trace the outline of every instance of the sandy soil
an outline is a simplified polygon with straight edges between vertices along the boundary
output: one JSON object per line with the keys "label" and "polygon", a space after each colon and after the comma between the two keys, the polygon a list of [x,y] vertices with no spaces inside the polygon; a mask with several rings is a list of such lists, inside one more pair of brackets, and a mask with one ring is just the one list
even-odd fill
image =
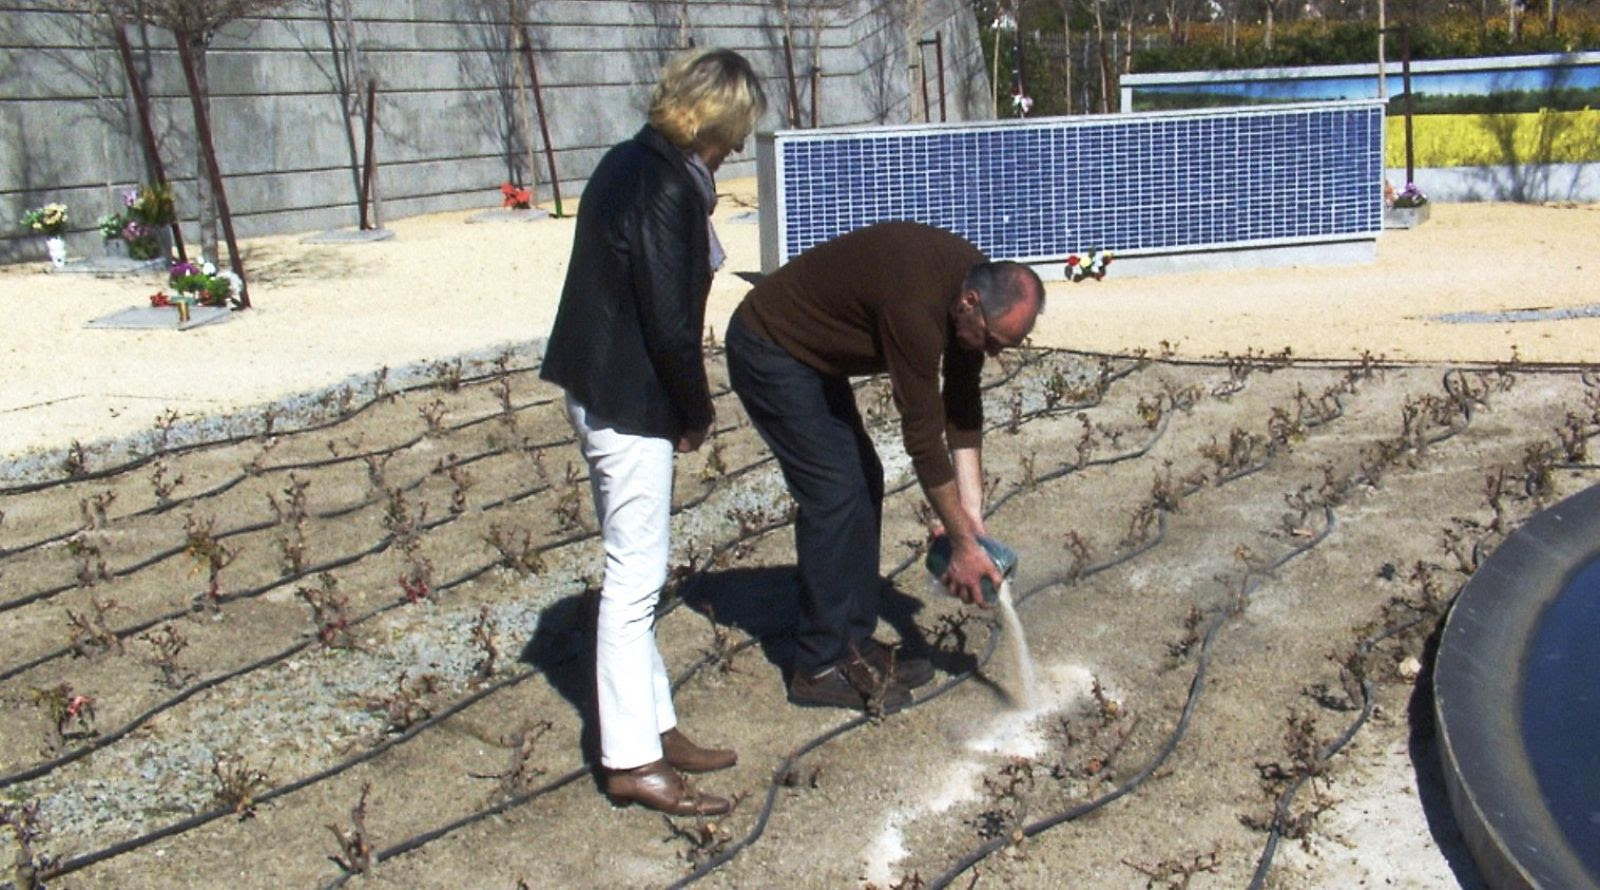
{"label": "sandy soil", "polygon": [[[1003,847],[952,878],[962,886],[1243,887],[1262,856],[1275,796],[1302,778],[1266,887],[1477,886],[1439,790],[1428,722],[1425,640],[1473,557],[1540,504],[1593,481],[1557,467],[1546,490],[1530,483],[1594,429],[1599,397],[1580,374],[1490,362],[1585,362],[1600,319],[1449,325],[1436,314],[1585,305],[1597,296],[1581,271],[1600,239],[1597,209],[1442,204],[1423,228],[1384,234],[1374,266],[1182,275],[1055,285],[1036,345],[1166,357],[1142,362],[1038,349],[990,371],[987,467],[996,478],[991,530],[1023,555],[1016,589],[1043,688],[1033,709],[1020,708],[1012,645],[981,616],[926,593],[914,560],[924,534],[913,488],[897,490],[885,514],[886,633],[932,649],[942,692],[906,712],[855,727],[842,714],[794,709],[782,701],[783,615],[793,607],[782,486],[730,396],[714,446],[680,462],[675,560],[696,567],[659,630],[670,667],[692,672],[678,693],[685,730],[740,749],[741,765],[701,784],[742,798],[734,815],[710,825],[609,808],[583,773],[585,591],[599,567],[586,498],[562,417],[523,353],[461,387],[447,371],[361,411],[356,401],[318,430],[198,448],[97,478],[0,495],[0,619],[6,623],[0,702],[12,716],[0,741],[0,801],[40,803],[35,853],[74,865],[68,886],[318,886],[341,880],[339,835],[359,831],[380,860],[352,886],[664,886],[719,853],[736,855],[701,880],[709,886],[920,886],[987,843]],[[216,414],[392,368],[527,342],[548,328],[568,246],[570,220],[464,226],[465,212],[393,222],[394,241],[317,247],[286,237],[248,244],[257,308],[217,327],[180,332],[82,331],[83,321],[142,301],[160,280],[99,279],[0,269],[0,298],[15,302],[0,398],[0,454],[15,456],[147,430],[160,414]],[[718,327],[758,264],[749,183],[725,183],[720,229],[733,261],[712,295]],[[881,387],[868,383],[859,399],[880,432],[890,476],[907,481]],[[79,858],[189,817],[201,824],[89,866]],[[230,807],[224,779],[260,801],[250,819],[194,817]],[[1361,677],[1372,680],[1372,710],[1347,748],[1317,756],[1362,715]],[[49,711],[62,684],[94,701],[87,719]],[[509,800],[513,804],[405,850],[395,846]],[[1351,360],[1365,353],[1424,363],[1387,369]],[[1295,357],[1345,360],[1285,367],[1267,356],[1288,348]],[[91,743],[105,747],[73,763],[50,763]]]}
{"label": "sandy soil", "polygon": [[[305,245],[299,235],[252,240],[244,248],[255,310],[191,337],[165,332],[81,330],[85,321],[145,302],[164,283],[160,275],[136,279],[41,274],[42,264],[0,267],[0,294],[11,306],[3,354],[8,373],[0,390],[0,455],[143,430],[166,411],[214,413],[334,383],[348,376],[541,337],[550,327],[570,245],[571,218],[516,224],[461,225],[474,211],[393,221],[394,239],[369,244]],[[1440,314],[1591,305],[1600,299],[1593,273],[1600,262],[1600,208],[1445,203],[1418,229],[1387,231],[1379,241],[1378,262],[1369,265],[1184,274],[1052,285],[1052,304],[1033,338],[1038,345],[1118,353],[1168,343],[1183,357],[1291,349],[1296,357],[1355,358],[1364,350],[1401,361],[1509,360],[1513,349],[1529,362],[1574,362],[1591,358],[1600,318],[1494,324],[1453,324],[1432,320]],[[723,183],[718,227],[731,259],[715,283],[707,317],[718,331],[749,285],[738,273],[760,270],[753,179]]]}

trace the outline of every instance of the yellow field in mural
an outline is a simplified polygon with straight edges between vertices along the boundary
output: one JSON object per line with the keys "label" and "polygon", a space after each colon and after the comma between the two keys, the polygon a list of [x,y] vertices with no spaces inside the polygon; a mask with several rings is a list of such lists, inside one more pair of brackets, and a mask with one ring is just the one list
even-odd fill
{"label": "yellow field in mural", "polygon": [[[1517,114],[1418,115],[1413,118],[1414,164],[1418,167],[1483,166],[1513,163],[1579,163],[1600,161],[1600,108],[1577,111],[1545,111]],[[1404,117],[1398,116],[1387,118],[1386,165],[1401,168],[1406,163]]]}

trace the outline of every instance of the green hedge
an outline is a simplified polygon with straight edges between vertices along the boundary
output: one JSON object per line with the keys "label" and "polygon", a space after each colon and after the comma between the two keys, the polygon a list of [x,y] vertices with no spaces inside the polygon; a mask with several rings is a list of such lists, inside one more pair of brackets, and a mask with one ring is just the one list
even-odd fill
{"label": "green hedge", "polygon": [[[1131,67],[1136,73],[1361,63],[1375,61],[1378,32],[1375,22],[1318,22],[1281,23],[1274,30],[1274,47],[1267,49],[1261,25],[1240,25],[1236,46],[1224,46],[1221,26],[1212,24],[1190,26],[1187,43],[1135,51]],[[1417,60],[1578,51],[1600,49],[1600,22],[1590,10],[1566,14],[1554,34],[1546,32],[1537,16],[1530,16],[1519,40],[1510,40],[1503,21],[1490,20],[1486,28],[1476,19],[1447,19],[1414,26],[1411,32],[1411,57]],[[1402,58],[1400,36],[1391,33],[1385,55],[1393,61]]]}

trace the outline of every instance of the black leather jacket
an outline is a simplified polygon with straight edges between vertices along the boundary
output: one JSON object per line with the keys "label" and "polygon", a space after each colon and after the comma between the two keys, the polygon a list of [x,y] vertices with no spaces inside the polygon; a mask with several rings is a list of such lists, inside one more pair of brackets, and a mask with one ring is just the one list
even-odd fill
{"label": "black leather jacket", "polygon": [[633,139],[611,148],[594,171],[581,196],[571,258],[554,325],[547,343],[540,377],[557,384],[588,409],[628,433],[671,439],[709,424],[712,416],[701,343],[706,300],[711,282],[706,203],[697,190],[681,151],[647,125]]}

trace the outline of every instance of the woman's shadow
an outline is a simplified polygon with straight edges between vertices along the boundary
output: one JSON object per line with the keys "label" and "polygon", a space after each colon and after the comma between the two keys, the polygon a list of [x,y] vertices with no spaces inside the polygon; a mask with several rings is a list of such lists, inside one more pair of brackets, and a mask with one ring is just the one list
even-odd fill
{"label": "woman's shadow", "polygon": [[[795,655],[793,632],[800,614],[798,575],[793,565],[701,572],[681,584],[674,601],[663,600],[662,610],[676,607],[676,601],[718,624],[735,628],[755,639],[768,663],[779,670],[787,683]],[[594,669],[594,620],[599,597],[594,591],[565,597],[543,611],[532,638],[523,648],[519,660],[543,673],[554,690],[569,702],[581,719],[578,742],[586,763],[599,764],[599,740]],[[920,599],[903,593],[886,580],[880,586],[879,616],[899,634],[904,652],[928,657],[939,669],[954,676],[977,668],[975,654],[934,649],[914,617],[924,608]],[[687,665],[668,665],[670,671],[681,672]]]}

